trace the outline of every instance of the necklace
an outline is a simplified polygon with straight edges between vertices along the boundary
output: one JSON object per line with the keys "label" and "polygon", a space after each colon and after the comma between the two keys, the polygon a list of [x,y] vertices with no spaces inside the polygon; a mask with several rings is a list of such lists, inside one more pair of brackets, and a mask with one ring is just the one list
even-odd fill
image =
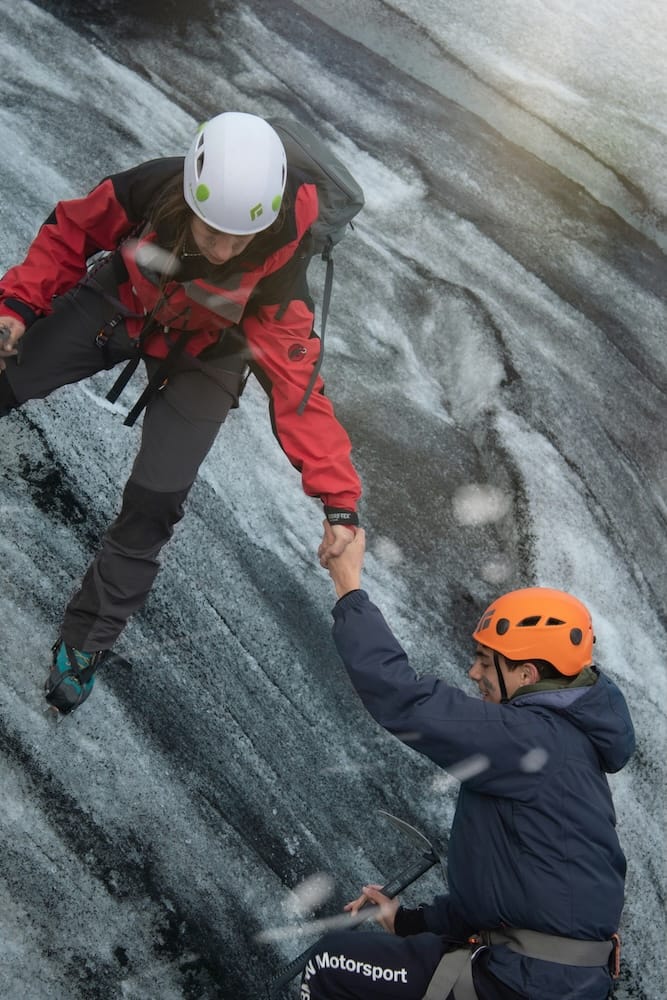
{"label": "necklace", "polygon": [[181,258],[196,257],[201,257],[202,255],[199,250],[192,250],[188,249],[187,241],[180,255]]}

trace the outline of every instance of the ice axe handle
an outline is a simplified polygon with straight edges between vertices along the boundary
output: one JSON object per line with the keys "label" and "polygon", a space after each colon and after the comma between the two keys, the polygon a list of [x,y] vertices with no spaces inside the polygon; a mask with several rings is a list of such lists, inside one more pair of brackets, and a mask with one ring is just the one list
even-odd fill
{"label": "ice axe handle", "polygon": [[391,899],[398,895],[424,874],[431,868],[438,864],[440,859],[434,854],[427,852],[385,885],[380,890],[384,895]]}
{"label": "ice axe handle", "polygon": [[[393,898],[405,889],[434,866],[441,860],[435,854],[427,852],[383,886],[380,891],[389,898]],[[321,938],[312,945],[293,960],[268,986],[267,993],[269,1000],[274,1000],[281,996],[283,990],[305,967],[309,961],[320,949]],[[360,911],[373,905],[369,900],[360,907]],[[361,922],[351,927],[350,930],[356,930]]]}

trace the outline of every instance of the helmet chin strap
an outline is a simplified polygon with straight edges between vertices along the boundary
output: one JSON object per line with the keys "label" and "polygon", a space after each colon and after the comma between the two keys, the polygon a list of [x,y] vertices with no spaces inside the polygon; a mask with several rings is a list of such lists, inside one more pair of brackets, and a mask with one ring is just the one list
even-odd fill
{"label": "helmet chin strap", "polygon": [[500,664],[499,657],[496,651],[493,651],[493,660],[497,673],[501,697],[501,704],[507,704],[509,701],[507,690]]}

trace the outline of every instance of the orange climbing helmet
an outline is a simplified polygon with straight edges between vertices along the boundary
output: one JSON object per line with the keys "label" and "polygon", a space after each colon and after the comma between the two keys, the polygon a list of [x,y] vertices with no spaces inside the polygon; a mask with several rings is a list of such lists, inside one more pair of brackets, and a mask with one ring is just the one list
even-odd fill
{"label": "orange climbing helmet", "polygon": [[562,675],[575,676],[592,663],[592,651],[594,640],[591,616],[587,609],[578,599],[567,593],[553,589],[536,587],[512,591],[500,597],[487,608],[473,632],[473,639],[511,660],[541,659],[550,662]]}

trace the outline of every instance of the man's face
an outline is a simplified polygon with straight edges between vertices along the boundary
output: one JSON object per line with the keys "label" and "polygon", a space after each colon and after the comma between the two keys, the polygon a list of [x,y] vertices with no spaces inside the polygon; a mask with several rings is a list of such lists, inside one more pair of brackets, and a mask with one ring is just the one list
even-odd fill
{"label": "man's face", "polygon": [[[499,704],[502,698],[492,649],[477,643],[473,664],[469,670],[469,677],[477,684],[483,700]],[[509,698],[519,687],[526,683],[521,667],[509,671],[504,657],[498,653],[498,658]]]}

